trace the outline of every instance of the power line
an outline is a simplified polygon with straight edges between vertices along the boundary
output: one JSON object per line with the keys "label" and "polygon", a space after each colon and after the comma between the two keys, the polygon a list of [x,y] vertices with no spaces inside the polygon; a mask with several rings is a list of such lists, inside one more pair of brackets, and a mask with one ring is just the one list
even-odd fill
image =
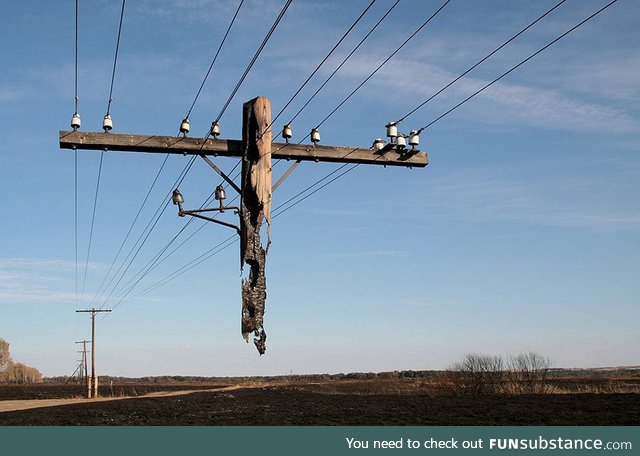
{"label": "power line", "polygon": [[[133,301],[142,297],[180,276],[234,244],[237,240],[237,236],[233,235],[197,257],[155,283],[128,300]],[[353,165],[343,172],[299,200],[290,205],[279,212],[275,211],[291,202],[311,189],[348,166],[349,164],[345,163],[330,173],[309,186],[275,208],[273,218],[277,217],[350,172],[358,166],[358,164]],[[129,291],[113,308],[114,309],[123,303],[125,298],[129,295],[133,288],[132,287]],[[178,249],[176,248],[160,262],[165,260],[170,255]],[[197,233],[193,233],[190,238]],[[182,246],[188,239],[181,244]],[[140,279],[136,284],[140,282]],[[202,228],[201,226],[198,231]]]}
{"label": "power line", "polygon": [[[117,307],[150,272],[156,268],[167,259],[208,224],[204,223],[192,233],[183,241],[170,252],[162,258],[162,256],[185,230],[194,219],[192,218],[186,223],[184,227],[179,230],[166,245],[143,266],[123,287],[123,289],[128,287],[127,291],[122,293],[119,302],[113,307]],[[200,209],[204,208],[212,199],[214,196],[215,192],[214,190],[200,206]],[[231,199],[231,203],[239,198],[239,195]],[[214,214],[213,218],[217,217],[220,213]]]}
{"label": "power line", "polygon": [[[76,307],[78,303],[78,152],[76,148],[74,151],[74,239],[75,261],[75,295]],[[75,51],[74,74],[74,116],[78,116],[78,40],[79,4],[79,0],[75,0]]]}
{"label": "power line", "polygon": [[618,1],[619,0],[612,0],[611,2],[604,6],[594,13],[562,34],[534,53],[514,66],[510,69],[484,86],[444,113],[418,130],[418,133],[420,133],[473,98],[477,95],[497,82],[551,46],[599,14]]}
{"label": "power line", "polygon": [[121,38],[121,34],[126,0],[122,0],[122,4],[118,32],[113,65],[111,80],[110,89],[106,114],[109,115],[110,111],[110,107],[113,100],[112,95],[113,95],[113,91],[118,55]]}
{"label": "power line", "polygon": [[449,4],[451,0],[447,0],[424,22],[389,56],[364,80],[341,102],[315,127],[318,128],[327,120],[342,106],[363,86],[392,58],[410,41],[434,18]]}
{"label": "power line", "polygon": [[221,118],[247,76],[255,62],[261,53],[289,7],[292,1],[293,0],[287,0],[286,4],[283,7],[268,33],[259,47],[230,95],[216,119],[215,122],[219,122]]}
{"label": "power line", "polygon": [[[114,293],[126,273],[148,239],[168,205],[172,190],[170,190],[156,210],[154,214],[121,264],[116,273],[112,278],[106,288],[109,288],[116,276],[121,275],[111,290],[104,302],[102,307],[106,304]],[[194,155],[184,168],[174,183],[173,188],[180,185],[192,166],[197,156]],[[120,273],[126,262],[128,264],[120,275]]]}
{"label": "power line", "polygon": [[74,89],[74,114],[78,114],[78,32],[79,0],[76,0],[75,3],[75,66]]}
{"label": "power line", "polygon": [[185,117],[188,119],[195,105],[206,82],[218,57],[219,54],[233,25],[244,2],[244,0],[241,0],[225,33],[217,50],[202,82],[188,111]]}
{"label": "power line", "polygon": [[75,300],[77,306],[78,300],[78,153],[77,148],[74,152],[74,233],[75,255]]}
{"label": "power line", "polygon": [[342,67],[352,56],[369,37],[386,18],[401,0],[397,0],[378,21],[346,57],[338,66],[311,96],[299,110],[294,115],[289,122],[290,125],[302,112]]}
{"label": "power line", "polygon": [[377,0],[372,0],[369,4],[331,49],[302,84],[291,97],[271,122],[266,131],[270,128],[303,89],[329,58],[365,15]]}
{"label": "power line", "polygon": [[[360,164],[351,164],[353,165],[343,172],[324,184],[302,198],[279,212],[275,213],[273,216],[273,219],[282,214],[308,198],[319,191],[355,169]],[[328,175],[326,176],[298,194],[299,195],[309,190],[314,186],[315,186],[321,181],[329,177]],[[335,170],[330,175],[331,175],[341,170],[349,164],[345,163]],[[279,205],[275,210],[276,210],[284,205]]]}
{"label": "power line", "polygon": [[[131,298],[129,301],[134,301],[152,292],[175,279],[221,252],[238,241],[237,236],[233,235],[197,257],[155,283]],[[359,165],[354,163],[352,166],[312,192],[285,208],[279,212],[274,213],[273,219],[286,212],[298,204],[350,172]],[[320,179],[274,209],[274,212],[336,173],[350,165],[346,162],[328,175]],[[123,303],[125,296],[112,308],[114,309]]]}
{"label": "power line", "polygon": [[[179,236],[194,219],[190,219],[180,231],[167,243],[163,249],[159,252],[128,281],[123,288],[128,287],[127,291],[122,293],[118,301],[113,307],[113,309],[123,304],[124,300],[132,293],[135,288],[150,272],[156,268],[174,253],[208,224],[204,223],[163,258],[161,259],[162,256]],[[214,194],[212,193],[203,203],[200,207],[201,209],[208,204]],[[239,196],[237,196],[230,201],[232,202],[239,198]],[[202,254],[206,255],[209,251]],[[235,238],[234,234],[231,238]],[[217,214],[212,217],[215,217],[219,214]],[[130,300],[136,299],[135,297]]]}
{"label": "power line", "polygon": [[103,287],[123,249],[142,211],[145,206],[152,191],[169,157],[167,153],[152,182],[150,187],[131,224],[107,272],[100,285],[92,302],[95,302],[96,298],[102,290]]}
{"label": "power line", "polygon": [[396,125],[403,121],[441,93],[466,75],[484,62],[511,42],[563,4],[567,0],[562,0],[539,17],[488,54],[446,85],[395,122]]}
{"label": "power line", "polygon": [[85,267],[84,276],[82,286],[81,296],[80,301],[84,300],[83,299],[86,281],[89,260],[91,249],[95,217],[98,197],[101,178],[102,167],[104,154],[104,151],[101,151],[96,185],[93,208],[88,246]]}

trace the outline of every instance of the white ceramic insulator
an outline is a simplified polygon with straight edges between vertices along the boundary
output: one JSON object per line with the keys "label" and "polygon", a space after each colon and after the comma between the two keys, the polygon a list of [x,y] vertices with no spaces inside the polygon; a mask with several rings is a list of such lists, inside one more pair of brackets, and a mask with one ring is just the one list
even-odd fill
{"label": "white ceramic insulator", "polygon": [[213,122],[211,126],[210,133],[214,138],[220,135],[221,131],[219,124],[217,122]]}
{"label": "white ceramic insulator", "polygon": [[72,117],[71,123],[71,127],[75,129],[79,129],[81,126],[81,119],[79,114],[78,113],[74,113]]}
{"label": "white ceramic insulator", "polygon": [[311,141],[315,143],[320,142],[320,133],[318,129],[317,128],[313,128],[311,131]]}
{"label": "white ceramic insulator", "polygon": [[180,132],[184,134],[189,133],[190,129],[190,125],[189,120],[185,118],[185,119],[182,120],[180,127]]}
{"label": "white ceramic insulator", "polygon": [[411,131],[409,138],[409,146],[410,144],[413,148],[414,147],[419,145],[419,136],[418,132],[414,130],[415,131]]}
{"label": "white ceramic insulator", "polygon": [[395,124],[389,124],[386,126],[387,130],[387,137],[392,138],[394,138],[398,136],[398,132],[397,127]]}
{"label": "white ceramic insulator", "polygon": [[374,142],[374,149],[378,151],[383,149],[384,147],[384,141],[380,138],[376,138]]}
{"label": "white ceramic insulator", "polygon": [[406,139],[404,135],[403,134],[399,134],[397,137],[396,141],[397,148],[402,149],[406,147]]}
{"label": "white ceramic insulator", "polygon": [[108,114],[104,116],[103,123],[103,129],[106,131],[104,132],[112,130],[113,126],[113,124],[111,116]]}
{"label": "white ceramic insulator", "polygon": [[282,137],[286,139],[290,139],[292,136],[292,129],[290,125],[286,125],[283,127],[282,136]]}

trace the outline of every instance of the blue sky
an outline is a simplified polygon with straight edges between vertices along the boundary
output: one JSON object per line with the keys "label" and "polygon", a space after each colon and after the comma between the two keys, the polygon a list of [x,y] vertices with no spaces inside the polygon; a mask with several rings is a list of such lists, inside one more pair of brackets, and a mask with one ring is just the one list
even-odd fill
{"label": "blue sky", "polygon": [[[639,3],[622,0],[424,132],[421,145],[431,156],[426,169],[394,169],[362,165],[275,219],[267,268],[267,354],[261,357],[240,336],[240,275],[237,243],[138,300],[106,301],[115,311],[98,322],[98,372],[113,375],[251,375],[445,368],[468,352],[511,354],[533,350],[548,356],[557,367],[640,365],[640,147],[640,90]],[[106,304],[96,293],[164,158],[156,154],[105,153],[84,296],[77,296],[74,233],[74,152],[58,149],[58,130],[67,129],[74,106],[74,2],[28,2],[9,4],[1,18],[0,117],[2,128],[0,174],[5,194],[0,229],[0,336],[10,342],[14,359],[39,368],[46,375],[69,375],[76,367],[75,341],[90,337],[90,319],[73,311],[78,308]],[[175,135],[238,3],[218,0],[168,1],[128,1],[111,108],[116,133]],[[552,1],[531,2],[454,0],[321,128],[323,144],[368,147],[387,122],[399,118],[556,3]],[[276,114],[370,1],[325,1],[295,0],[222,119],[223,138],[240,138],[241,103],[261,94],[268,97]],[[441,2],[404,0],[293,124],[295,141],[301,139],[440,6]],[[79,106],[84,131],[99,131],[106,106],[121,2],[80,1]],[[607,3],[569,0],[540,23],[403,122],[403,130],[421,127]],[[279,0],[247,0],[191,116],[192,136],[203,136],[285,2]],[[231,235],[226,228],[208,224],[142,280],[130,296],[138,295]],[[83,279],[100,152],[79,151],[78,156],[79,202],[79,280]],[[394,2],[379,0],[277,123],[288,120]],[[187,222],[169,205],[122,282],[147,263]],[[173,155],[167,162],[129,241],[137,239],[189,158]],[[196,162],[180,187],[188,205],[199,205],[220,181],[204,162]],[[274,195],[275,207],[334,169],[338,165],[303,163]],[[230,171],[235,159],[217,159],[218,165]],[[177,241],[202,226],[194,221]],[[273,168],[276,177],[286,169],[282,163]]]}

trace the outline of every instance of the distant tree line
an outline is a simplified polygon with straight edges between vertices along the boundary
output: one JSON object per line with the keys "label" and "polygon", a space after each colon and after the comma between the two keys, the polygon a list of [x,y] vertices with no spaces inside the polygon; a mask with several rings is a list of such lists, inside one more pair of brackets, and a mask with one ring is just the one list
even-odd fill
{"label": "distant tree line", "polygon": [[27,366],[21,363],[14,363],[11,357],[9,349],[9,343],[0,337],[0,383],[21,384],[34,383],[38,383],[42,382],[42,374],[35,368]]}

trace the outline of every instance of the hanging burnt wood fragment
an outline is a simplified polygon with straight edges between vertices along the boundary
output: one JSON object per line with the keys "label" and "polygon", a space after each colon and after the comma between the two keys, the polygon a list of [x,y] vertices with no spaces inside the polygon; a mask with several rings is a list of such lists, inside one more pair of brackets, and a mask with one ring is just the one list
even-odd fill
{"label": "hanging burnt wood fragment", "polygon": [[[270,238],[272,186],[271,163],[271,143],[272,135],[269,127],[271,120],[270,104],[267,98],[259,97],[243,104],[243,135],[241,199],[240,213],[241,269],[249,265],[248,277],[242,280],[242,334],[247,341],[250,334],[254,334],[254,343],[260,354],[264,354],[266,347],[266,334],[263,325],[266,297],[266,287],[265,264]],[[268,223],[266,249],[262,244],[260,232],[264,220]]]}

